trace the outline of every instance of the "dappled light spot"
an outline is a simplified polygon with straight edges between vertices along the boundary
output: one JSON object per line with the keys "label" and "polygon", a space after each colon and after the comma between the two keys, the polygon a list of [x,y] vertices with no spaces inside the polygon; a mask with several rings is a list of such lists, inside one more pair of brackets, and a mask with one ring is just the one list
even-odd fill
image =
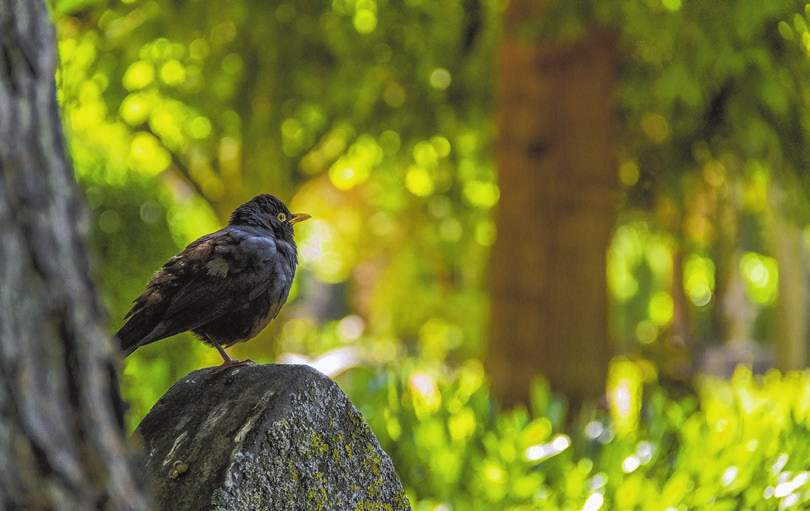
{"label": "dappled light spot", "polygon": [[334,186],[340,190],[348,190],[361,183],[365,182],[368,178],[368,171],[364,168],[359,169],[350,165],[341,166],[333,165],[329,171],[329,176]]}
{"label": "dappled light spot", "polygon": [[187,130],[192,137],[199,140],[207,138],[211,133],[212,126],[210,121],[205,116],[195,116],[187,125]]}
{"label": "dappled light spot", "polygon": [[596,421],[592,421],[587,423],[584,429],[585,434],[588,438],[595,439],[599,437],[605,429],[601,422]]}
{"label": "dappled light spot", "polygon": [[176,86],[181,84],[185,81],[186,75],[186,71],[182,64],[178,60],[172,59],[163,64],[160,69],[160,78],[162,82],[169,86]]}
{"label": "dappled light spot", "polygon": [[636,452],[642,464],[645,464],[650,462],[654,453],[654,448],[652,443],[646,441],[642,441],[637,445]]}
{"label": "dappled light spot", "polygon": [[729,466],[723,473],[721,479],[721,484],[724,486],[728,486],[732,484],[736,480],[739,470],[736,466]]}
{"label": "dappled light spot", "polygon": [[610,411],[618,435],[622,436],[633,433],[637,430],[641,405],[643,375],[641,369],[633,362],[622,357],[618,357],[610,362],[608,381],[608,393],[610,405]]}
{"label": "dappled light spot", "polygon": [[337,126],[324,135],[318,143],[311,149],[306,154],[301,161],[301,168],[305,173],[313,175],[320,173],[340,156],[342,155],[347,145],[347,139],[350,135],[344,127]]}
{"label": "dappled light spot", "polygon": [[528,448],[525,453],[525,456],[528,461],[541,461],[561,453],[570,447],[571,443],[571,439],[566,434],[558,434],[548,443],[544,444],[534,445]]}
{"label": "dappled light spot", "polygon": [[347,341],[353,341],[359,338],[362,334],[365,328],[365,323],[362,317],[355,314],[351,314],[340,320],[337,326],[337,334],[343,339]]}
{"label": "dappled light spot", "polygon": [[108,234],[118,231],[121,222],[119,214],[113,210],[106,210],[100,214],[98,222],[100,230]]}
{"label": "dappled light spot", "polygon": [[152,43],[147,43],[141,48],[140,55],[141,59],[146,60],[150,60],[154,62],[176,59],[181,59],[185,56],[186,46],[180,43],[171,41],[165,37],[156,38]]}
{"label": "dappled light spot", "polygon": [[668,10],[672,12],[675,12],[681,9],[681,0],[661,0],[662,5]]}
{"label": "dappled light spot", "polygon": [[500,484],[504,481],[505,476],[504,472],[500,465],[493,462],[488,462],[485,466],[483,470],[483,474],[485,481],[491,484]]}
{"label": "dappled light spot", "polygon": [[423,419],[429,415],[437,411],[441,405],[442,397],[438,389],[435,378],[429,373],[422,371],[418,371],[411,374],[408,380],[409,387],[413,394],[414,409],[418,418]]}
{"label": "dappled light spot", "polygon": [[446,195],[434,195],[430,200],[428,204],[431,215],[438,219],[446,218],[452,214],[453,210],[453,204],[451,199]]}
{"label": "dappled light spot", "polygon": [[786,465],[789,459],[789,455],[785,453],[781,453],[776,459],[770,467],[770,471],[772,475],[778,475]]}
{"label": "dappled light spot", "polygon": [[210,48],[208,42],[205,38],[197,38],[192,41],[189,45],[189,56],[194,59],[198,60],[202,60],[209,56]]}
{"label": "dappled light spot", "polygon": [[448,420],[447,426],[451,439],[455,442],[463,442],[472,437],[476,429],[477,423],[475,415],[471,409],[465,407],[456,413],[451,414]]}
{"label": "dappled light spot", "polygon": [[500,197],[500,190],[495,182],[477,181],[473,180],[464,184],[463,193],[466,200],[473,206],[486,209],[493,207],[498,201]]}
{"label": "dappled light spot", "polygon": [[414,161],[419,165],[428,168],[434,166],[438,160],[438,155],[436,149],[430,142],[424,141],[419,141],[414,145],[413,152]]}
{"label": "dappled light spot", "polygon": [[434,192],[435,184],[430,174],[425,168],[415,165],[411,165],[407,170],[405,182],[406,188],[413,194],[420,197],[425,197],[430,195]]}
{"label": "dappled light spot", "polygon": [[141,93],[131,93],[122,102],[119,109],[119,113],[124,121],[131,126],[137,126],[145,122],[149,117],[151,113],[151,101]]}
{"label": "dappled light spot", "polygon": [[639,322],[636,327],[636,339],[642,344],[649,344],[655,341],[658,336],[659,330],[655,323],[646,319]]}
{"label": "dappled light spot", "polygon": [[397,83],[394,82],[387,85],[383,92],[383,101],[389,106],[395,108],[402,106],[406,99],[406,94],[404,88]]}
{"label": "dappled light spot", "polygon": [[[370,8],[358,8],[353,17],[353,25],[357,32],[363,34],[368,34],[374,31],[377,25],[377,16],[375,11]],[[363,2],[372,7],[376,5],[371,2]]]}
{"label": "dappled light spot", "polygon": [[540,417],[531,421],[525,428],[522,434],[522,441],[528,444],[538,445],[548,440],[552,432],[553,428],[551,421],[545,417]]}
{"label": "dappled light spot", "polygon": [[302,124],[298,119],[292,118],[288,118],[283,121],[281,125],[281,131],[283,138],[285,153],[291,156],[295,155],[299,151],[303,149],[304,133]]}
{"label": "dappled light spot", "polygon": [[669,136],[670,130],[668,122],[662,115],[655,113],[647,113],[642,116],[641,121],[641,127],[643,132],[655,143],[661,143],[667,140]]}
{"label": "dappled light spot", "polygon": [[442,221],[439,226],[439,233],[442,240],[452,243],[458,242],[462,238],[463,230],[461,223],[455,218],[449,218]]}
{"label": "dappled light spot", "polygon": [[388,130],[384,130],[378,138],[379,145],[386,156],[393,156],[399,151],[401,144],[401,139],[399,135],[396,131]]}
{"label": "dappled light spot", "polygon": [[168,149],[174,151],[178,151],[184,149],[187,144],[187,138],[184,133],[184,124],[186,113],[185,107],[181,102],[169,99],[165,99],[153,106],[149,122],[149,126],[154,134],[159,138],[162,144]]}
{"label": "dappled light spot", "polygon": [[[774,489],[773,496],[777,498],[781,498],[792,501],[790,505],[795,503],[795,499],[790,499],[791,496],[795,496],[796,500],[798,498],[797,491],[810,482],[810,472],[805,471],[801,471],[791,478],[789,472],[785,472],[779,475],[783,474],[787,477],[780,477],[781,481],[779,483]],[[784,507],[788,507],[786,503]]]}
{"label": "dappled light spot", "polygon": [[476,225],[475,232],[475,241],[480,245],[486,247],[490,246],[495,242],[497,235],[496,223],[488,219],[480,222]]}
{"label": "dappled light spot", "polygon": [[778,294],[778,265],[775,259],[759,254],[752,252],[747,252],[742,257],[740,261],[740,268],[744,277],[746,293],[755,303],[762,305],[772,305],[776,301]]}
{"label": "dappled light spot", "polygon": [[171,156],[155,137],[147,133],[139,132],[132,137],[128,159],[128,165],[131,169],[146,175],[155,175],[161,172],[167,168],[171,162]]}
{"label": "dappled light spot", "polygon": [[216,25],[215,25],[211,31],[211,35],[210,39],[213,44],[218,45],[224,45],[234,40],[238,32],[235,24],[231,21],[224,21]]}
{"label": "dappled light spot", "polygon": [[444,90],[448,88],[451,83],[451,76],[448,70],[442,68],[438,68],[433,70],[430,76],[430,83],[433,88],[439,90]]}
{"label": "dappled light spot", "polygon": [[626,187],[634,186],[638,182],[640,175],[640,171],[638,165],[632,161],[624,161],[619,168],[619,178],[622,185]]}
{"label": "dappled light spot", "polygon": [[142,221],[148,224],[156,223],[161,218],[162,210],[160,206],[155,202],[150,200],[142,204],[139,210],[139,215]]}
{"label": "dappled light spot", "polygon": [[597,493],[592,493],[586,500],[583,506],[582,511],[597,511],[602,508],[604,502],[604,498],[601,494]]}
{"label": "dappled light spot", "polygon": [[239,159],[241,150],[241,145],[239,140],[233,137],[226,137],[221,138],[219,142],[218,155],[220,162],[227,163],[236,161]]}
{"label": "dappled light spot", "polygon": [[703,176],[705,181],[712,186],[716,188],[719,187],[725,183],[727,172],[725,166],[719,161],[715,160],[711,160],[703,167]]}
{"label": "dappled light spot", "polygon": [[463,334],[461,329],[456,325],[441,318],[433,317],[424,322],[419,330],[419,340],[422,353],[426,359],[441,360],[446,356],[448,352],[460,346],[463,341]]}
{"label": "dappled light spot", "polygon": [[603,472],[599,472],[592,477],[589,482],[589,487],[590,491],[597,491],[603,488],[607,485],[609,479],[607,475]]}
{"label": "dappled light spot", "polygon": [[382,149],[375,139],[369,135],[361,135],[349,148],[347,152],[331,165],[328,172],[330,180],[334,186],[340,190],[347,190],[364,183],[369,179],[372,169],[382,161],[383,155]]}
{"label": "dappled light spot", "polygon": [[640,459],[635,455],[630,455],[623,460],[622,464],[622,468],[623,472],[628,473],[628,474],[634,472],[641,464]]}
{"label": "dappled light spot", "polygon": [[232,75],[236,75],[242,71],[243,65],[243,61],[241,56],[237,53],[228,53],[222,60],[220,66],[223,71],[227,74]]}
{"label": "dappled light spot", "polygon": [[715,284],[715,267],[714,263],[711,259],[694,254],[692,254],[687,259],[684,266],[684,285],[687,295],[694,305],[701,306],[706,306],[711,300]]}
{"label": "dappled light spot", "polygon": [[674,302],[672,297],[669,293],[661,291],[652,296],[648,305],[648,314],[653,323],[659,326],[665,326],[671,323],[674,312]]}
{"label": "dappled light spot", "polygon": [[122,78],[122,84],[126,90],[132,91],[144,88],[154,82],[155,72],[153,65],[149,62],[143,60],[139,60],[129,65]]}
{"label": "dappled light spot", "polygon": [[445,158],[450,155],[451,149],[451,145],[448,139],[440,135],[436,135],[430,138],[430,142],[435,150],[437,155],[441,158]]}

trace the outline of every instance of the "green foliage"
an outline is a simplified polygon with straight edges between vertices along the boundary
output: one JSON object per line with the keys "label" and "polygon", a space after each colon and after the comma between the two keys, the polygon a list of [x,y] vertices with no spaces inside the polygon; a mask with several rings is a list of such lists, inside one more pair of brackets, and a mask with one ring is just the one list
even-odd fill
{"label": "green foliage", "polygon": [[[320,319],[340,320],[349,302],[369,333],[421,351],[420,342],[438,356],[468,357],[480,351],[487,298],[482,290],[484,262],[496,230],[490,214],[499,196],[489,152],[491,133],[490,91],[491,59],[498,30],[499,2],[479,1],[427,2],[249,2],[59,1],[53,3],[62,63],[56,79],[78,178],[93,202],[99,267],[96,273],[115,329],[155,268],[196,237],[220,227],[234,206],[263,191],[277,194],[295,209],[314,216],[298,234],[302,263],[294,294],[308,299],[313,289],[336,294],[313,314]],[[154,398],[187,368],[216,362],[203,351],[184,344],[162,343],[132,354],[125,375],[141,374],[140,382],[125,380],[124,392],[133,402],[133,422],[154,402]],[[292,299],[278,323],[236,355],[266,361],[287,346],[272,344],[273,332],[300,332],[284,326],[294,305]],[[421,340],[438,338],[436,324],[454,339],[439,350]],[[290,339],[289,346],[302,346],[302,339]]]}
{"label": "green foliage", "polygon": [[[276,325],[234,354],[268,362],[278,352],[304,353],[312,358],[344,348],[354,351],[358,365],[340,378],[393,459],[418,509],[701,509],[803,507],[807,502],[807,374],[755,378],[740,371],[732,382],[702,381],[697,399],[672,400],[650,384],[656,369],[622,360],[611,371],[612,411],[582,417],[566,427],[566,405],[540,384],[534,389],[532,410],[501,413],[493,407],[480,361],[487,304],[484,276],[487,253],[497,234],[491,211],[500,198],[491,156],[493,68],[504,2],[498,0],[278,2],[162,2],[146,0],[59,0],[52,2],[60,40],[59,92],[77,176],[93,209],[95,272],[115,329],[153,271],[192,239],[221,225],[233,206],[262,191],[274,192],[314,217],[297,233],[302,263],[290,301]],[[683,283],[698,338],[711,336],[717,298],[730,267],[741,272],[746,295],[758,308],[771,308],[777,295],[777,262],[768,255],[768,204],[771,191],[806,179],[808,164],[808,9],[794,1],[713,3],[641,0],[624,2],[552,2],[544,16],[524,20],[521,35],[567,45],[596,23],[621,32],[624,62],[617,102],[624,137],[621,152],[622,217],[607,259],[615,333],[629,353],[663,338],[675,316],[674,252],[684,251]],[[216,353],[185,337],[143,348],[128,359],[123,379],[132,428],[170,384],[193,368],[218,363]],[[723,246],[722,232],[741,223],[745,243]],[[780,213],[802,218],[803,201],[779,203]]]}
{"label": "green foliage", "polygon": [[637,509],[641,510],[688,509],[803,509],[810,505],[810,473],[805,461],[810,458],[810,446],[806,441],[810,432],[810,372],[755,376],[740,368],[731,380],[701,379],[696,395],[674,400],[655,384],[646,385],[633,428],[620,428],[616,393],[611,391],[611,413],[590,411],[566,426],[564,402],[541,383],[533,388],[532,408],[497,413],[491,401],[485,376],[478,361],[469,361],[453,370],[408,359],[381,374],[352,375],[344,383],[394,462],[416,510],[475,509]]}

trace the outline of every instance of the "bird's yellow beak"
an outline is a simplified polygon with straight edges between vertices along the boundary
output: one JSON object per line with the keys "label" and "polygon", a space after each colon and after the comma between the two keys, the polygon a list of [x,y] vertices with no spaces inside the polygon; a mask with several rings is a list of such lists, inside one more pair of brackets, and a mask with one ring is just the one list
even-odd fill
{"label": "bird's yellow beak", "polygon": [[290,219],[288,223],[292,225],[306,220],[312,217],[311,216],[311,215],[304,213],[294,213],[292,218]]}

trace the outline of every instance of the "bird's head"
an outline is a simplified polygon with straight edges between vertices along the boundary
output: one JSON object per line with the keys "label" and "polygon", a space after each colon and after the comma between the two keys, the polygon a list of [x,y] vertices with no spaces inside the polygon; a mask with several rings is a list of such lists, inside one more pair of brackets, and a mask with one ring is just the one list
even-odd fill
{"label": "bird's head", "polygon": [[292,243],[294,234],[293,225],[311,217],[304,213],[291,213],[284,203],[274,196],[269,194],[261,194],[238,207],[231,215],[229,225],[262,227],[271,229],[276,237]]}

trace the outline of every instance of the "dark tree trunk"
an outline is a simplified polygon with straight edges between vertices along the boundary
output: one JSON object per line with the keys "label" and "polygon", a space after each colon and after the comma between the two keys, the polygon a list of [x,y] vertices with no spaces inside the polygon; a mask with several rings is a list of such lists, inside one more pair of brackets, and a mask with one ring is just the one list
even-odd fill
{"label": "dark tree trunk", "polygon": [[504,407],[527,401],[531,380],[541,374],[549,381],[553,389],[566,395],[576,409],[583,400],[595,398],[603,391],[611,352],[607,327],[606,253],[615,218],[616,156],[612,110],[617,71],[617,41],[613,32],[597,29],[573,44],[550,43],[521,36],[520,24],[541,15],[535,1],[511,1],[506,17],[505,37],[500,47],[496,109],[499,131],[496,150],[501,195],[496,218],[498,237],[490,261],[491,321],[488,364],[496,396]]}
{"label": "dark tree trunk", "polygon": [[0,473],[0,509],[42,510],[146,509],[142,484],[132,476],[118,402],[116,372],[112,345],[103,328],[103,318],[88,273],[88,256],[80,227],[86,226],[86,216],[66,153],[55,90],[56,46],[48,13],[43,0],[0,0],[0,225],[3,233],[0,245]]}

